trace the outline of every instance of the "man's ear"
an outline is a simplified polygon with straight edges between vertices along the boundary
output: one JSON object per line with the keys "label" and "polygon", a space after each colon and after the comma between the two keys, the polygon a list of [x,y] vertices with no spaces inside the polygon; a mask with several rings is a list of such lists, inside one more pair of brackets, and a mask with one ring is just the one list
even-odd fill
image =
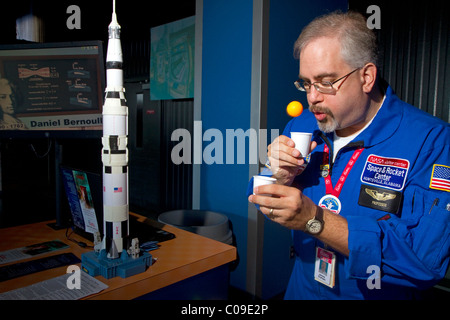
{"label": "man's ear", "polygon": [[371,63],[367,63],[363,68],[362,70],[363,86],[363,91],[366,93],[370,93],[374,87],[376,82],[377,74],[377,68],[375,64]]}

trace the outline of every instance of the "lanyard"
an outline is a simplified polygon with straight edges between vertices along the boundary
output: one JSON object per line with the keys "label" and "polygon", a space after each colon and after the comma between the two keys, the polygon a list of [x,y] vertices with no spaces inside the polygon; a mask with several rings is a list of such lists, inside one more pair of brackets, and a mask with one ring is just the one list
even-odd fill
{"label": "lanyard", "polygon": [[[344,170],[335,187],[333,189],[331,178],[329,174],[324,178],[325,180],[326,194],[334,196],[338,198],[345,182],[348,176],[356,161],[364,150],[364,148],[359,148],[354,151],[352,156]],[[325,143],[324,149],[323,164],[324,166],[329,164],[329,148]]]}

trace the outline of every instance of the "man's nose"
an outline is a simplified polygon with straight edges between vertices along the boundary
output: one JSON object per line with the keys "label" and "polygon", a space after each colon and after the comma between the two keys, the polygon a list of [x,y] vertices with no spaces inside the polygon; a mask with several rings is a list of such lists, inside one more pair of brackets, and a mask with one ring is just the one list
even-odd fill
{"label": "man's nose", "polygon": [[323,102],[324,98],[324,94],[318,91],[314,85],[311,85],[310,91],[307,95],[307,98],[310,105],[313,105],[318,103]]}

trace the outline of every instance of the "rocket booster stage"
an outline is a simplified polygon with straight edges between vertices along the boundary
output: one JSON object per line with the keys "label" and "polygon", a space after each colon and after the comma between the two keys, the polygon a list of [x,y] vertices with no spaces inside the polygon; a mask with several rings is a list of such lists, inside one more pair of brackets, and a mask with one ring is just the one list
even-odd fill
{"label": "rocket booster stage", "polygon": [[103,186],[104,224],[104,237],[102,246],[108,254],[108,258],[114,259],[118,258],[123,249],[127,248],[129,230],[128,179],[128,151],[127,147],[128,125],[128,108],[126,104],[122,65],[123,61],[120,37],[121,28],[117,21],[115,9],[115,2],[113,2],[113,9],[112,20],[108,28],[109,36],[106,63],[106,91],[103,109],[103,135],[102,140]]}

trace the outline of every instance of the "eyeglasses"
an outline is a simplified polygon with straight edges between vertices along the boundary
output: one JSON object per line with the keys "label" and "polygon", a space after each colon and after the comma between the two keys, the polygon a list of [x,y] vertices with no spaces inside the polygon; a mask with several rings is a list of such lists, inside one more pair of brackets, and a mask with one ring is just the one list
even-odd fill
{"label": "eyeglasses", "polygon": [[333,94],[341,87],[335,88],[334,89],[333,84],[334,84],[344,79],[344,80],[341,84],[346,80],[346,78],[350,76],[351,74],[360,69],[361,68],[358,68],[338,79],[331,82],[329,81],[322,81],[311,83],[300,79],[294,82],[295,87],[300,91],[307,92],[305,93],[310,93],[311,87],[312,86],[314,86],[317,91],[324,94]]}

